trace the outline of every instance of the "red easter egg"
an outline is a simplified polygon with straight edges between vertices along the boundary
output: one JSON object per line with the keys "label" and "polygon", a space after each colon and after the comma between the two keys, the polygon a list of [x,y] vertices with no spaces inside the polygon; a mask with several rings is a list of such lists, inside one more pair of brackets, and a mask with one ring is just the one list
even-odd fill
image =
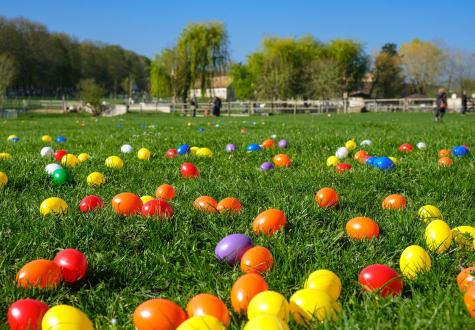
{"label": "red easter egg", "polygon": [[253,231],[257,234],[262,233],[262,234],[271,236],[277,231],[284,227],[286,223],[286,217],[283,211],[276,209],[268,209],[257,216],[254,220],[252,225]]}
{"label": "red easter egg", "polygon": [[98,196],[94,195],[89,195],[84,198],[80,203],[80,210],[84,213],[92,211],[96,209],[104,207],[104,203],[102,199]]}
{"label": "red easter egg", "polygon": [[68,151],[61,149],[57,150],[54,154],[54,157],[57,162],[61,162],[61,158],[62,159],[64,155],[68,154]]}
{"label": "red easter egg", "polygon": [[403,282],[398,272],[392,268],[386,265],[380,264],[374,264],[369,266],[368,266],[361,271],[359,275],[359,282],[363,287],[365,291],[380,291],[380,293],[383,298],[389,295],[397,296],[401,294],[403,289]]}
{"label": "red easter egg", "polygon": [[48,305],[40,301],[33,299],[21,299],[11,304],[8,310],[8,323],[11,330],[41,330],[41,322],[44,315],[50,307]]}
{"label": "red easter egg", "polygon": [[246,313],[248,305],[254,296],[263,291],[265,291],[269,288],[265,280],[261,275],[254,273],[248,273],[238,278],[235,282],[232,287],[231,294],[231,301],[233,309],[236,313]]}
{"label": "red easter egg", "polygon": [[222,300],[215,296],[207,293],[203,293],[195,296],[190,300],[186,308],[187,313],[189,317],[206,315],[210,315],[215,317],[222,323],[226,326],[229,326],[230,320],[229,312],[226,306]]}
{"label": "red easter egg", "polygon": [[216,200],[213,198],[209,196],[199,196],[193,203],[193,207],[196,209],[206,213],[216,213],[218,212],[217,208],[218,204]]}
{"label": "red easter egg", "polygon": [[413,150],[413,146],[410,144],[407,143],[400,145],[399,150],[402,152],[411,152]]}
{"label": "red easter egg", "polygon": [[352,167],[350,164],[346,163],[339,163],[335,168],[338,173],[342,173],[350,171]]}
{"label": "red easter egg", "polygon": [[142,206],[142,215],[145,216],[157,216],[162,219],[166,219],[170,218],[173,214],[173,210],[169,203],[166,200],[158,198],[159,199],[154,199],[149,201]]}
{"label": "red easter egg", "polygon": [[273,157],[273,162],[276,167],[288,167],[290,166],[292,162],[290,158],[285,154],[278,154]]}
{"label": "red easter egg", "polygon": [[127,216],[134,215],[141,212],[142,207],[143,203],[139,196],[133,193],[128,192],[124,192],[116,195],[112,200],[112,206],[115,212],[120,215]]}
{"label": "red easter egg", "polygon": [[74,283],[84,278],[87,272],[88,264],[86,256],[80,251],[72,248],[68,248],[61,251],[56,254],[54,261],[61,269],[61,274],[65,282]]}
{"label": "red easter egg", "polygon": [[58,286],[61,280],[61,268],[57,264],[52,261],[43,259],[38,259],[30,262],[23,266],[19,271],[16,278],[18,286],[24,288],[36,288],[47,289],[54,288]]}
{"label": "red easter egg", "polygon": [[223,213],[229,212],[236,213],[240,213],[242,207],[240,202],[239,199],[232,197],[228,197],[223,199],[217,204],[217,208],[218,212]]}
{"label": "red easter egg", "polygon": [[262,246],[254,246],[246,251],[243,255],[241,259],[240,266],[241,270],[246,273],[257,273],[262,274],[266,272],[271,270],[273,266],[273,257],[271,252],[266,248]]}
{"label": "red easter egg", "polygon": [[176,196],[176,192],[174,187],[172,185],[168,184],[162,184],[157,189],[156,188],[155,195],[157,198],[161,198],[167,200],[171,200]]}
{"label": "red easter egg", "polygon": [[382,208],[385,209],[399,209],[406,208],[407,202],[404,196],[403,196],[399,194],[391,194],[384,199],[382,203]]}
{"label": "red easter egg", "polygon": [[174,330],[187,319],[187,315],[180,306],[170,300],[162,299],[151,299],[144,302],[135,309],[133,316],[133,321],[137,330]]}
{"label": "red easter egg", "polygon": [[182,164],[180,170],[183,177],[188,178],[195,178],[199,177],[199,172],[197,168],[194,164],[186,162]]}
{"label": "red easter egg", "polygon": [[356,217],[348,221],[346,225],[346,231],[349,237],[353,239],[370,239],[375,238],[379,236],[379,226],[376,222],[369,218],[365,217]]}
{"label": "red easter egg", "polygon": [[177,150],[174,148],[169,149],[166,153],[166,157],[170,159],[174,158],[177,154]]}
{"label": "red easter egg", "polygon": [[322,208],[335,207],[338,205],[339,201],[339,197],[337,193],[334,189],[326,187],[321,189],[316,193],[315,200],[320,207]]}

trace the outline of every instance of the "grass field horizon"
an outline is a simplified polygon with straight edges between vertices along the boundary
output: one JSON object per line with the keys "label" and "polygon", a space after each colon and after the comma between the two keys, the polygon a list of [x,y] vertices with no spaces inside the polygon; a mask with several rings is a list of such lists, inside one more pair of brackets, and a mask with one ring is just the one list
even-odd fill
{"label": "grass field horizon", "polygon": [[[94,323],[96,329],[133,329],[132,312],[145,300],[157,297],[170,299],[184,308],[191,297],[200,293],[211,293],[221,298],[232,312],[229,294],[233,283],[242,273],[239,268],[219,262],[214,255],[214,247],[225,235],[242,232],[252,238],[254,244],[268,247],[275,258],[274,269],[264,276],[271,290],[279,291],[287,298],[303,287],[306,277],[315,270],[324,268],[334,271],[342,281],[340,320],[312,324],[306,328],[403,329],[470,329],[474,324],[466,310],[455,280],[461,265],[475,265],[474,251],[463,251],[453,246],[440,256],[431,252],[432,270],[414,280],[404,280],[404,291],[400,297],[382,299],[376,295],[363,292],[358,280],[359,271],[371,264],[380,263],[389,265],[399,271],[399,257],[406,247],[416,244],[426,248],[424,237],[425,224],[417,218],[417,210],[427,203],[440,208],[450,227],[475,224],[475,166],[473,154],[455,159],[453,166],[444,168],[437,165],[437,150],[465,144],[473,149],[475,133],[475,115],[448,114],[442,123],[434,123],[431,113],[368,113],[364,114],[302,115],[295,116],[196,118],[151,114],[133,114],[111,118],[98,118],[77,114],[55,115],[23,115],[16,120],[0,121],[0,152],[10,152],[12,159],[0,162],[0,170],[8,175],[9,183],[0,193],[0,310],[2,317],[0,328],[7,328],[6,317],[8,306],[19,298],[36,298],[50,305],[70,304],[84,311]],[[34,259],[51,259],[63,248],[77,248],[89,258],[88,277],[74,285],[64,284],[53,290],[27,290],[16,287],[15,277],[21,266]],[[168,221],[147,220],[139,216],[123,218],[113,212],[110,202],[116,194],[127,191],[141,195],[154,195],[155,189],[162,183],[173,184],[178,196],[170,202],[176,214]],[[361,148],[373,155],[395,156],[401,161],[394,170],[385,172],[347,159],[353,167],[351,172],[340,174],[325,164],[327,158],[352,137],[359,143],[365,139],[371,139],[374,145]],[[43,146],[65,149],[74,154],[85,152],[92,156],[88,161],[72,169],[73,183],[59,186],[53,184],[43,168],[53,159],[41,158],[39,152]],[[284,210],[288,221],[284,230],[271,237],[254,235],[251,226],[253,219],[268,207]],[[201,195],[211,196],[218,200],[231,196],[238,198],[244,207],[240,214],[206,215],[193,209],[192,202]],[[356,216],[367,216],[379,223],[381,234],[376,240],[352,241],[345,234],[345,222]],[[41,201],[52,196],[62,197],[70,207],[67,215],[42,217],[39,212]],[[190,155],[167,159],[164,152],[183,144],[210,148],[215,154],[210,158],[200,158]],[[332,187],[340,194],[340,206],[335,209],[319,209],[314,200],[315,193],[322,187]],[[289,148],[246,153],[244,148],[250,143],[260,143],[274,134],[289,141]],[[291,167],[260,173],[259,165],[281,152],[289,155],[293,162]],[[386,195],[401,193],[408,199],[408,208],[399,211],[383,210],[380,205]],[[82,214],[79,209],[80,199],[93,194],[98,195],[105,201],[105,208],[97,212]],[[179,165],[186,161],[196,164],[202,176],[196,180],[182,179]],[[103,172],[107,180],[104,186],[95,189],[86,184],[86,176],[93,171]],[[110,170],[104,164],[104,160],[111,155],[121,156],[126,163],[122,170]],[[427,143],[427,149],[404,154],[397,149],[403,143],[416,144],[421,141]],[[66,136],[67,143],[43,143],[40,137],[45,134]],[[230,329],[241,329],[247,318],[232,313]],[[142,147],[149,148],[153,154],[149,161],[138,160],[135,153]],[[132,154],[122,155],[119,148],[126,142],[135,148]],[[236,143],[236,153],[226,153],[226,143]],[[5,140],[9,134],[17,134],[21,141],[14,143]],[[291,321],[291,329],[305,329]],[[117,319],[117,325],[110,324],[113,318]]]}

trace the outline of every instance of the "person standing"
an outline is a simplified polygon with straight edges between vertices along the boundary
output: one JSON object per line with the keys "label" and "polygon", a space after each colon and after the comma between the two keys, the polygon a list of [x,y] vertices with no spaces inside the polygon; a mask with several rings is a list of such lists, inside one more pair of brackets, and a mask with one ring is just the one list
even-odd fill
{"label": "person standing", "polygon": [[196,111],[198,107],[198,102],[196,98],[196,96],[195,97],[194,95],[190,101],[190,107],[192,111],[192,116],[195,117],[196,117]]}
{"label": "person standing", "polygon": [[219,117],[220,115],[222,104],[222,103],[219,97],[215,97],[213,101],[212,114],[214,116]]}
{"label": "person standing", "polygon": [[467,96],[465,90],[462,94],[461,99],[461,115],[465,115],[465,114],[467,110],[467,105],[468,101]]}
{"label": "person standing", "polygon": [[445,113],[447,109],[447,95],[444,88],[440,88],[437,95],[436,102],[435,121],[439,121],[441,122]]}

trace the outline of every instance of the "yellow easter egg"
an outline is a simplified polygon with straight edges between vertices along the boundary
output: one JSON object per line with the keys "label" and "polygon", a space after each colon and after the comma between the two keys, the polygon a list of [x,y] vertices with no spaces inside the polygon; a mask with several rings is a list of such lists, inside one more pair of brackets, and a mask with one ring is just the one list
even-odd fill
{"label": "yellow easter egg", "polygon": [[410,279],[415,279],[419,273],[429,272],[431,268],[431,260],[429,255],[426,250],[421,247],[417,245],[411,245],[405,249],[402,253],[400,257],[400,267],[402,274],[406,277]]}
{"label": "yellow easter egg", "polygon": [[196,146],[194,146],[190,148],[190,151],[192,155],[196,155],[196,153],[200,148]]}
{"label": "yellow easter egg", "polygon": [[1,153],[0,154],[0,161],[4,160],[8,160],[12,158],[11,154],[3,152]]}
{"label": "yellow easter egg", "polygon": [[249,303],[247,311],[247,315],[249,320],[251,320],[256,317],[263,314],[268,314],[273,315],[281,319],[286,322],[288,321],[289,313],[289,306],[287,301],[285,297],[281,294],[277,292],[268,290],[267,291],[263,291],[254,296]]}
{"label": "yellow easter egg", "polygon": [[194,316],[180,324],[176,330],[224,330],[225,326],[216,318],[210,315],[203,315],[199,316]]}
{"label": "yellow easter egg", "polygon": [[50,308],[42,318],[42,329],[47,330],[94,330],[93,325],[87,315],[80,310],[74,307],[66,305],[57,305]]}
{"label": "yellow easter egg", "polygon": [[106,180],[104,175],[102,173],[98,172],[93,172],[88,175],[86,180],[88,185],[92,187],[96,187],[100,186],[104,184]]}
{"label": "yellow easter egg", "polygon": [[124,166],[124,162],[123,161],[120,157],[116,156],[109,156],[105,161],[105,165],[110,168],[115,169],[120,169]]}
{"label": "yellow easter egg", "polygon": [[303,325],[316,320],[322,321],[328,318],[333,320],[337,320],[337,313],[339,312],[340,308],[338,304],[329,294],[324,291],[315,289],[303,289],[294,293],[290,299],[290,310],[296,322]]}
{"label": "yellow easter egg", "polygon": [[418,211],[418,215],[420,219],[426,223],[428,223],[432,221],[433,220],[439,219],[443,219],[442,213],[441,212],[436,206],[432,205],[423,205]]}
{"label": "yellow easter egg", "polygon": [[434,251],[440,254],[444,252],[449,248],[452,241],[452,233],[447,223],[442,220],[435,220],[430,222],[425,231],[425,238],[427,246],[430,251]]}
{"label": "yellow easter egg", "polygon": [[42,141],[45,142],[52,142],[53,140],[54,139],[50,136],[48,135],[43,135],[41,138]]}
{"label": "yellow easter egg", "polygon": [[335,301],[339,298],[341,291],[342,287],[341,282],[338,276],[334,272],[325,269],[321,269],[313,272],[309,276],[305,282],[304,287],[306,289],[316,289],[321,290],[327,292]]}
{"label": "yellow easter egg", "polygon": [[9,135],[7,138],[7,140],[11,140],[16,138],[19,136],[12,134],[14,135]]}
{"label": "yellow easter egg", "polygon": [[4,172],[0,172],[0,188],[2,188],[7,185],[8,181],[8,177]]}
{"label": "yellow easter egg", "polygon": [[77,157],[80,163],[82,163],[88,160],[90,156],[88,156],[90,155],[86,153],[82,153],[77,156]]}
{"label": "yellow easter egg", "polygon": [[80,163],[79,158],[72,154],[67,153],[69,154],[65,154],[61,159],[61,163],[63,166],[71,168],[76,166]]}
{"label": "yellow easter egg", "polygon": [[67,212],[68,206],[66,202],[62,199],[57,197],[50,197],[43,201],[40,206],[40,213],[44,216],[51,214],[60,214],[58,215],[64,214]]}
{"label": "yellow easter egg", "polygon": [[151,155],[151,151],[149,149],[145,148],[142,148],[138,150],[137,154],[137,158],[140,160],[149,160]]}
{"label": "yellow easter egg", "polygon": [[326,165],[329,167],[333,167],[337,166],[340,162],[340,160],[335,156],[331,156],[327,158]]}
{"label": "yellow easter egg", "polygon": [[247,322],[243,330],[289,330],[288,325],[281,319],[273,315],[263,314],[258,316]]}
{"label": "yellow easter egg", "polygon": [[350,140],[345,143],[345,147],[350,151],[351,151],[355,149],[356,149],[357,145],[354,139]]}
{"label": "yellow easter egg", "polygon": [[144,206],[148,201],[155,199],[155,197],[149,195],[145,195],[139,198],[143,201],[142,202]]}
{"label": "yellow easter egg", "polygon": [[452,229],[452,235],[453,239],[457,245],[458,246],[467,250],[473,250],[475,247],[475,227],[471,226],[459,226]]}
{"label": "yellow easter egg", "polygon": [[199,148],[196,152],[196,154],[195,155],[199,157],[212,157],[213,153],[209,148]]}

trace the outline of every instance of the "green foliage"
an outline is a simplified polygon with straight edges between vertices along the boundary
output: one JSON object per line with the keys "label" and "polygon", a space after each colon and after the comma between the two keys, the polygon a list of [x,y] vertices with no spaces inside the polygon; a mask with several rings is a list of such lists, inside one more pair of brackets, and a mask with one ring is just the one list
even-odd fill
{"label": "green foliage", "polygon": [[240,64],[233,64],[230,70],[230,74],[233,80],[234,93],[236,98],[242,100],[251,100],[255,98],[254,92],[255,84],[255,78],[252,74],[247,66],[239,63]]}
{"label": "green foliage", "polygon": [[404,82],[405,78],[401,66],[401,56],[398,54],[396,45],[391,43],[383,46],[381,51],[376,55],[375,60],[374,80],[373,95],[377,98],[390,98],[399,97],[404,87]]}
{"label": "green foliage", "polygon": [[84,79],[79,82],[79,86],[80,96],[81,100],[88,104],[92,107],[94,115],[99,115],[102,110],[101,102],[103,97],[106,91],[92,79]]}
{"label": "green foliage", "polygon": [[16,72],[15,62],[12,57],[6,54],[0,54],[0,105],[2,104],[5,93],[7,89],[11,84],[15,76]]}

